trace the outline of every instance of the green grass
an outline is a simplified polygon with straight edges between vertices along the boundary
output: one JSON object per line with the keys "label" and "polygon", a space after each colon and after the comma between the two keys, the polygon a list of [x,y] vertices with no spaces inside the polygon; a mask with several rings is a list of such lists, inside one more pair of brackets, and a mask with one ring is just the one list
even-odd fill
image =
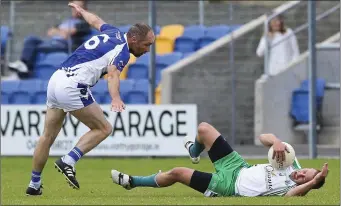
{"label": "green grass", "polygon": [[[207,198],[195,191],[180,184],[176,184],[172,187],[166,188],[138,188],[128,191],[112,183],[110,177],[110,170],[114,168],[133,175],[146,175],[157,172],[160,169],[164,171],[177,166],[182,166],[189,167],[203,171],[214,171],[209,159],[202,159],[201,163],[197,165],[192,165],[188,158],[151,159],[143,158],[84,158],[77,165],[77,177],[80,183],[81,189],[75,190],[70,188],[61,174],[56,171],[53,165],[55,158],[50,158],[43,173],[43,181],[44,185],[43,196],[39,197],[25,197],[25,191],[30,179],[31,167],[31,158],[3,157],[1,163],[1,205],[7,205],[12,204],[19,205],[23,204],[28,205],[40,204],[47,205],[57,204],[72,205],[132,205],[147,205],[184,205],[189,204],[194,205],[213,205],[224,204],[235,205],[239,204],[266,205],[274,205],[278,204],[283,205],[340,205],[340,159],[322,160],[300,160],[301,166],[319,168],[328,160],[330,172],[325,185],[322,189],[311,191],[306,197],[261,197],[253,198],[239,197],[217,198]],[[265,162],[265,160],[251,160],[247,162],[252,164]]]}

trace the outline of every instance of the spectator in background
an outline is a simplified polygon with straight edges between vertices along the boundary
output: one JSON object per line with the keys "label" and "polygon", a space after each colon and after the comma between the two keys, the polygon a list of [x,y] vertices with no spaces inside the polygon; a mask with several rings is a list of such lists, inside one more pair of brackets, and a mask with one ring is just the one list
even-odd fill
{"label": "spectator in background", "polygon": [[[279,73],[284,70],[287,65],[299,56],[299,49],[296,37],[292,29],[285,27],[284,21],[282,16],[278,16],[271,20],[269,25],[268,34],[269,45],[270,49],[269,54],[269,60],[268,64],[269,68],[269,75],[275,75]],[[264,35],[261,39],[256,52],[259,57],[265,56],[264,55],[266,47],[266,41]]]}
{"label": "spectator in background", "polygon": [[[8,64],[10,69],[15,72],[18,73],[19,77],[24,78],[29,77],[31,74],[36,61],[36,58],[38,51],[46,52],[61,51],[68,52],[68,39],[71,38],[72,44],[72,50],[74,50],[83,43],[84,37],[90,33],[91,31],[90,25],[72,8],[72,17],[65,20],[60,24],[48,29],[47,34],[48,38],[44,40],[39,37],[35,36],[31,36],[26,38],[24,42],[24,46],[22,52],[20,60],[13,62]],[[71,1],[85,9],[87,8],[87,1]]]}

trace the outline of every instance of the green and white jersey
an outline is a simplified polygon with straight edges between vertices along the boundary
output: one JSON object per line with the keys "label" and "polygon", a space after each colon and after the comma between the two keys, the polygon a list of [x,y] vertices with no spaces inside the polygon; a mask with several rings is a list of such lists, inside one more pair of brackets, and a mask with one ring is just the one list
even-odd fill
{"label": "green and white jersey", "polygon": [[295,170],[302,168],[295,157],[293,165],[284,170],[276,170],[269,164],[261,164],[255,165],[249,168],[243,168],[240,172],[236,182],[235,188],[237,195],[242,196],[280,196],[284,195],[292,188],[296,187],[296,183],[290,179],[289,175]]}

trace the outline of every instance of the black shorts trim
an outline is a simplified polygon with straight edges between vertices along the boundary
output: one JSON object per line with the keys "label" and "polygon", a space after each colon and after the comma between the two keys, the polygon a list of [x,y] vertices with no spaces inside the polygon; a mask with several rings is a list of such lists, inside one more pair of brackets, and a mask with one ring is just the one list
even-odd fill
{"label": "black shorts trim", "polygon": [[219,136],[215,141],[208,152],[208,154],[210,158],[213,163],[218,160],[228,155],[234,151],[228,143],[223,137],[224,136]]}
{"label": "black shorts trim", "polygon": [[189,186],[194,189],[202,193],[205,193],[210,183],[212,176],[212,175],[213,174],[209,173],[202,172],[195,170],[192,176],[190,181],[190,185]]}

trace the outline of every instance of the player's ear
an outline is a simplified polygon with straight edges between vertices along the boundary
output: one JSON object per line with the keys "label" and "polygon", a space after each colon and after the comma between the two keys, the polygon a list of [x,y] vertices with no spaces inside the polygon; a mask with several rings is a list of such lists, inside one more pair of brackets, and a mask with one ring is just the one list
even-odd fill
{"label": "player's ear", "polygon": [[132,42],[135,43],[137,42],[137,38],[134,34],[132,37]]}

